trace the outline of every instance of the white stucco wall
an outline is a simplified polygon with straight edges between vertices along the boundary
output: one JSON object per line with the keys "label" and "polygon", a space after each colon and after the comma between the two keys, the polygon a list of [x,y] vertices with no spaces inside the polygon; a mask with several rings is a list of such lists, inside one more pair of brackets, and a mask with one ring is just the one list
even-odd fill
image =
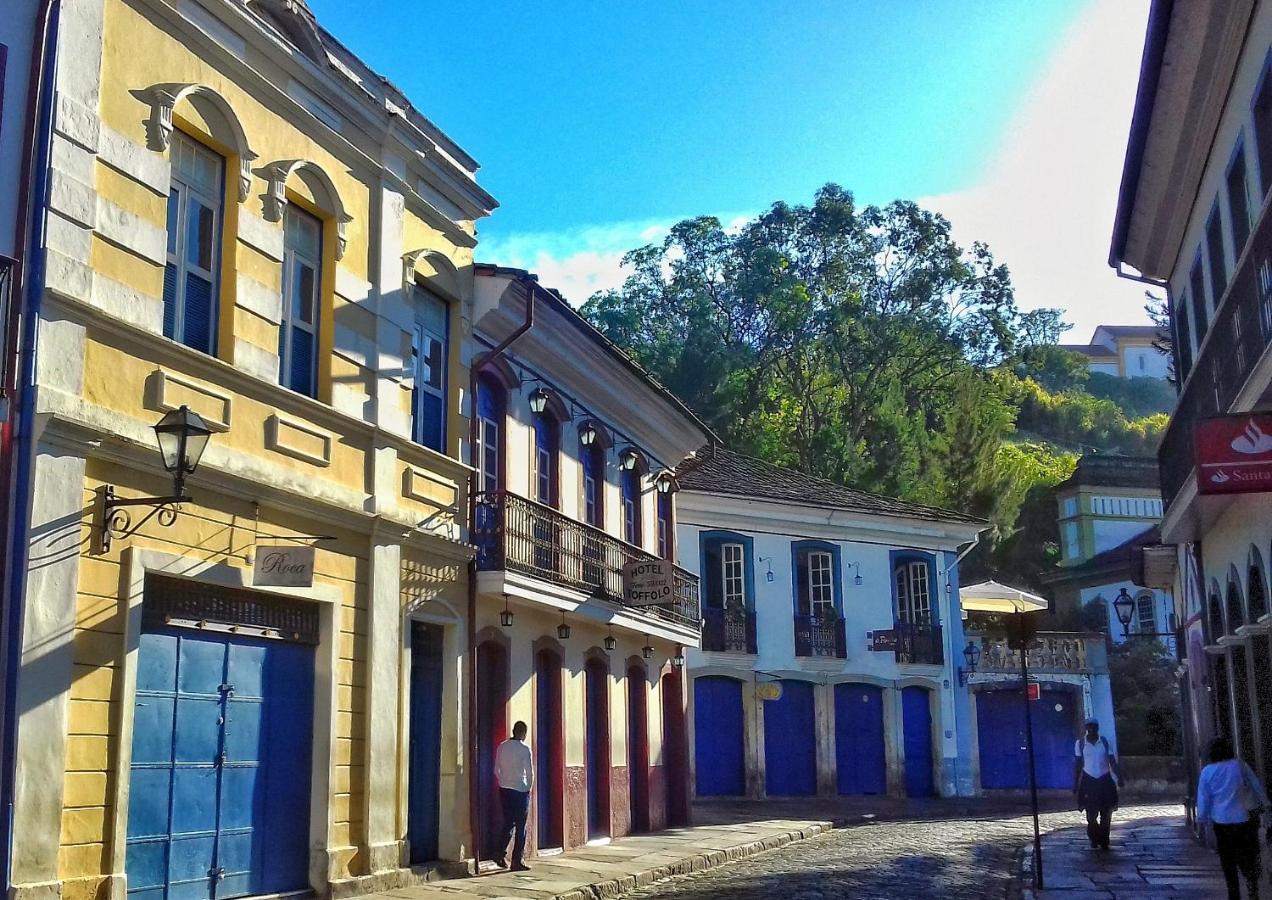
{"label": "white stucco wall", "polygon": [[32,36],[38,3],[33,0],[5,0],[0,18],[0,44],[6,47],[7,61],[0,72],[0,171],[10,175],[0,181],[0,254],[15,256],[15,220],[20,190],[25,188],[18,178],[25,136],[25,120],[27,109],[27,87]]}

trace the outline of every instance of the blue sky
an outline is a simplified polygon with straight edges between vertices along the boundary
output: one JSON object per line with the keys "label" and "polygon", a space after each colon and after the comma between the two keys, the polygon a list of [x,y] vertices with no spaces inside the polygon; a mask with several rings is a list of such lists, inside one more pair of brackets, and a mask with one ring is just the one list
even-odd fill
{"label": "blue sky", "polygon": [[[1107,247],[1109,197],[1115,194],[1144,22],[1144,0],[927,0],[923,2],[702,0],[627,4],[588,2],[415,4],[409,16],[400,0],[309,0],[322,24],[409,95],[415,104],[483,164],[478,178],[502,205],[480,228],[479,258],[534,268],[578,303],[593,289],[621,281],[621,251],[657,237],[678,218],[708,212],[729,220],[753,214],[775,200],[804,201],[827,180],[845,185],[864,202],[917,198],[950,215],[960,237],[986,239],[1017,272],[1021,306],[1071,306],[1078,339],[1109,315],[1107,298],[1091,304],[1109,277],[1108,293],[1132,298],[1117,321],[1141,321],[1138,295],[1111,281],[1096,243]],[[1082,258],[1094,287],[1062,286],[1026,257],[1043,255],[1040,246],[1018,248],[1020,227],[1002,228],[1022,212],[994,208],[1054,189],[1057,169],[1090,151],[1098,124],[1102,158],[1071,173],[1099,196],[1068,230],[1091,246],[1072,245],[1053,230],[1036,236],[1049,254]],[[1020,165],[1020,143],[1041,142],[1025,157],[1054,154],[1065,139],[1076,143],[1075,151],[1040,165]],[[1010,169],[1014,156],[1021,173],[1014,183],[983,194]],[[1042,136],[1067,116],[1066,135]],[[1051,116],[1038,108],[1044,101],[1058,107]]]}

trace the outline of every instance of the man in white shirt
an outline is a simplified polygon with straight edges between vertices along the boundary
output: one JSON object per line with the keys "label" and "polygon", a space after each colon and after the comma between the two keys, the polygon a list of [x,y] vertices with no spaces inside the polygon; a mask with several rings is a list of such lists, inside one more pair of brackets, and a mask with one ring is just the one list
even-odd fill
{"label": "man in white shirt", "polygon": [[524,721],[514,723],[512,737],[498,745],[495,758],[495,776],[499,786],[503,818],[502,841],[495,861],[501,868],[507,865],[505,854],[509,837],[514,836],[512,871],[525,871],[529,868],[523,859],[530,791],[533,784],[533,764],[531,751],[525,742],[528,727]]}
{"label": "man in white shirt", "polygon": [[1085,725],[1085,735],[1075,742],[1075,777],[1074,792],[1077,796],[1079,807],[1086,812],[1088,836],[1091,848],[1109,850],[1111,813],[1118,803],[1118,789],[1114,778],[1118,774],[1116,758],[1111,752],[1107,739],[1099,736],[1099,722],[1094,718],[1087,718]]}

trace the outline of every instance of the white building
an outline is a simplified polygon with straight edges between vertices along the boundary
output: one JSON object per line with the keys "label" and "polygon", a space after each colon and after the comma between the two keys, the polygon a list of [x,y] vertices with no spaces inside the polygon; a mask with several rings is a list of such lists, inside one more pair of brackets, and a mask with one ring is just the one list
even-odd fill
{"label": "white building", "polygon": [[1158,337],[1156,326],[1130,325],[1099,325],[1095,330],[1088,344],[1061,344],[1061,349],[1080,354],[1087,358],[1089,371],[1127,378],[1137,377],[1168,378],[1169,357],[1154,345]]}
{"label": "white building", "polygon": [[966,692],[959,689],[966,642],[957,604],[959,549],[973,541],[985,522],[966,515],[865,493],[719,449],[702,451],[679,472],[678,533],[681,563],[700,574],[703,610],[702,650],[689,650],[691,779],[696,796],[967,795],[977,790]]}

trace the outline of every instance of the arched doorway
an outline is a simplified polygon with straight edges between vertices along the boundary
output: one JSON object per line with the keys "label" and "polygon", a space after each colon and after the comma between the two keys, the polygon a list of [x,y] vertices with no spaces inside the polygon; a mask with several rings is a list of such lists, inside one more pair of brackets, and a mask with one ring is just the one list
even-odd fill
{"label": "arched doorway", "polygon": [[662,681],[663,739],[666,794],[667,825],[672,826],[688,825],[689,819],[687,772],[687,741],[682,684],[680,670],[673,669],[663,674]]}
{"label": "arched doorway", "polygon": [[564,732],[562,710],[562,668],[560,655],[554,650],[544,648],[536,654],[536,675],[535,768],[536,836],[538,850],[564,847]]}
{"label": "arched doorway", "polygon": [[629,782],[630,825],[632,832],[644,832],[650,830],[649,813],[649,755],[647,693],[647,676],[643,666],[633,664],[628,667],[626,675],[628,723],[627,732],[627,749]]}
{"label": "arched doorway", "polygon": [[929,797],[935,795],[932,748],[932,725],[929,689],[917,686],[903,688],[902,697],[905,789],[907,797]]}
{"label": "arched doorway", "polygon": [[694,679],[695,772],[696,794],[700,797],[741,796],[745,795],[744,719],[742,682],[732,678],[717,676],[701,676]]}
{"label": "arched doorway", "polygon": [[587,809],[587,835],[589,840],[610,835],[609,782],[611,765],[609,747],[610,742],[608,688],[608,666],[602,659],[592,658],[585,664],[585,766]]}
{"label": "arched doorway", "polygon": [[796,680],[781,680],[781,696],[777,700],[765,701],[764,712],[765,772],[765,791],[768,796],[811,796],[816,794],[817,769],[816,762],[816,733],[813,684],[809,682]]}
{"label": "arched doorway", "polygon": [[855,683],[843,683],[835,685],[835,727],[837,790],[840,795],[881,795],[886,793],[886,758],[882,690],[877,686]]}
{"label": "arched doorway", "polygon": [[499,744],[507,738],[507,687],[508,677],[507,652],[501,644],[490,639],[478,645],[476,657],[477,717],[476,725],[478,797],[474,805],[479,816],[473,831],[475,840],[480,841],[479,858],[484,858],[491,848],[497,847],[499,840],[497,833],[501,826],[502,815],[494,772],[495,753]]}

